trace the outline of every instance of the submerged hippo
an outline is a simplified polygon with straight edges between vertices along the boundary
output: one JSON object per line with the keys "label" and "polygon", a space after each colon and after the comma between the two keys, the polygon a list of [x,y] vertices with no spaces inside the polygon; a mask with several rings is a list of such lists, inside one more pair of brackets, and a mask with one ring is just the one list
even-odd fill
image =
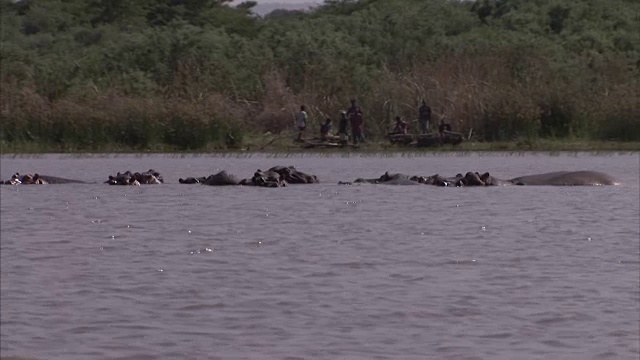
{"label": "submerged hippo", "polygon": [[108,180],[104,182],[110,185],[131,185],[154,184],[160,184],[164,182],[162,175],[158,172],[152,169],[142,173],[138,172],[133,173],[130,171],[126,171],[123,173],[118,172],[115,176],[110,175]]}
{"label": "submerged hippo", "polygon": [[230,174],[223,170],[216,174],[205,177],[196,177],[180,178],[179,182],[183,184],[194,184],[199,183],[209,185],[237,185],[267,187],[281,187],[290,184],[305,184],[318,182],[317,176],[305,173],[296,169],[292,166],[287,167],[283,166],[276,166],[265,171],[258,169],[251,178],[246,178],[239,181],[234,175]]}
{"label": "submerged hippo", "polygon": [[251,179],[243,179],[240,185],[249,185],[265,187],[279,187],[286,186],[287,182],[285,179],[285,175],[277,172],[271,169],[264,171],[258,169],[254,174]]}
{"label": "submerged hippo", "polygon": [[219,186],[228,185],[237,185],[240,183],[234,174],[230,174],[223,170],[216,174],[209,175],[207,178],[200,182],[205,185],[213,185]]}
{"label": "submerged hippo", "polygon": [[179,178],[179,183],[186,184],[195,184],[204,182],[207,178],[208,177],[197,177],[199,178],[192,177],[188,177],[186,178]]}
{"label": "submerged hippo", "polygon": [[29,174],[21,175],[19,173],[15,173],[10,179],[2,182],[2,184],[14,185],[21,184],[61,184],[67,184],[71,183],[80,184],[87,183],[79,180],[68,179],[54,176],[46,175],[41,175],[36,173],[33,175]]}
{"label": "submerged hippo", "polygon": [[239,185],[240,183],[235,175],[231,174],[224,170],[219,172],[205,177],[194,177],[180,178],[178,183],[187,184],[201,184],[205,185],[218,186]]}
{"label": "submerged hippo", "polygon": [[319,183],[318,179],[316,175],[308,174],[304,172],[298,170],[293,166],[286,167],[284,166],[274,166],[267,171],[277,173],[281,176],[283,180],[290,184],[304,184]]}
{"label": "submerged hippo", "polygon": [[391,174],[388,172],[384,172],[386,173],[378,178],[374,178],[370,179],[360,178],[357,179],[352,183],[384,184],[389,185],[418,185],[421,183],[413,177],[399,173]]}
{"label": "submerged hippo", "polygon": [[[459,174],[453,177],[446,178],[439,175],[425,176],[410,176],[399,174],[390,174],[387,172],[379,178],[375,179],[356,179],[354,183],[388,184],[397,185],[409,185],[422,184],[440,186],[453,186],[457,187],[466,186],[494,186],[517,185],[567,185],[572,186],[595,185],[616,185],[621,183],[609,175],[600,172],[590,171],[560,171],[548,173],[518,177],[508,180],[499,179],[491,175],[487,172],[481,174],[477,172],[467,172],[465,175]],[[338,184],[352,184],[348,182],[341,182]]]}
{"label": "submerged hippo", "polygon": [[523,176],[511,179],[510,182],[515,185],[544,185],[567,186],[578,186],[601,185],[619,185],[620,182],[608,174],[594,171],[560,171],[554,172]]}

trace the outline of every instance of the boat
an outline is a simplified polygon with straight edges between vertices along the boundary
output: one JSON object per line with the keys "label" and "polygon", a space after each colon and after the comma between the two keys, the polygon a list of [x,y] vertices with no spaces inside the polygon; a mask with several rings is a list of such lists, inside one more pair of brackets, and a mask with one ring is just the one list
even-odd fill
{"label": "boat", "polygon": [[463,141],[464,137],[461,133],[445,131],[441,135],[437,133],[417,134],[419,135],[407,134],[389,134],[389,140],[391,144],[395,144],[407,146],[426,147],[434,147],[448,144],[455,145],[459,144]]}

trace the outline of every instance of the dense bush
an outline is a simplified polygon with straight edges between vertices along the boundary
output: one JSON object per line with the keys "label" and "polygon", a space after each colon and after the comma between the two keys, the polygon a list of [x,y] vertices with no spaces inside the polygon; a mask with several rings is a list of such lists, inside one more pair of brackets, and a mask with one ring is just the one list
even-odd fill
{"label": "dense bush", "polygon": [[34,141],[60,150],[101,149],[117,146],[138,149],[172,148],[185,150],[220,148],[240,142],[244,134],[287,131],[300,104],[307,104],[315,124],[345,108],[350,98],[356,97],[365,112],[365,130],[370,139],[386,133],[395,114],[414,120],[422,98],[431,104],[437,119],[445,116],[459,132],[472,131],[483,140],[573,137],[640,141],[640,2],[627,0],[448,0],[362,1],[332,0],[310,12],[282,12],[262,18],[251,13],[253,1],[230,7],[227,0],[153,0],[136,2],[123,0],[0,0],[2,31],[0,94],[2,122],[0,140],[10,144]]}

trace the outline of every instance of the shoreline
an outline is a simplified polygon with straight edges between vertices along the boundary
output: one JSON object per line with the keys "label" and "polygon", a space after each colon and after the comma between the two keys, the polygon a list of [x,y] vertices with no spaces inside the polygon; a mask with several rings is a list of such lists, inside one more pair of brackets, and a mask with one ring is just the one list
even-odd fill
{"label": "shoreline", "polygon": [[188,154],[196,155],[201,154],[286,154],[314,154],[331,155],[366,154],[371,155],[380,154],[403,153],[421,155],[448,153],[549,153],[582,152],[591,153],[640,152],[640,142],[634,141],[629,142],[621,141],[597,141],[573,139],[569,140],[559,139],[550,140],[544,139],[529,141],[491,142],[480,142],[470,141],[457,145],[445,145],[434,147],[419,148],[411,146],[393,145],[387,142],[379,141],[369,142],[357,147],[350,146],[327,148],[306,148],[285,138],[277,141],[280,136],[270,138],[262,136],[251,138],[245,145],[235,148],[206,147],[201,149],[180,150],[168,145],[158,145],[144,149],[131,147],[118,146],[108,147],[104,146],[93,148],[65,148],[48,144],[26,143],[14,144],[0,143],[0,155],[39,154]]}

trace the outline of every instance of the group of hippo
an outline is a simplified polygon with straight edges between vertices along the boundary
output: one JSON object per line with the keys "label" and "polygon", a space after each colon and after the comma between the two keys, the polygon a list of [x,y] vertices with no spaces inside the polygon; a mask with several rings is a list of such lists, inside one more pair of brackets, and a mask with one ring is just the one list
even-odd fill
{"label": "group of hippo", "polygon": [[85,183],[82,181],[69,179],[46,175],[40,175],[36,173],[34,175],[28,174],[21,175],[18,173],[16,173],[8,180],[0,182],[0,184],[12,185],[25,184],[34,184],[38,185],[49,184],[76,183]]}
{"label": "group of hippo", "polygon": [[118,172],[115,176],[110,175],[105,183],[107,183],[110,185],[131,185],[154,184],[160,184],[164,182],[162,175],[158,172],[152,169],[142,173],[138,172],[132,173],[131,171],[127,171],[123,173]]}
{"label": "group of hippo", "polygon": [[[319,183],[318,179],[316,175],[306,173],[298,170],[292,166],[276,166],[264,171],[258,169],[251,178],[247,178],[240,180],[234,175],[224,170],[208,176],[180,178],[178,183],[187,184],[199,184],[219,186],[226,185],[237,185],[267,187],[281,187],[290,184],[304,184]],[[118,172],[115,176],[110,175],[105,182],[110,185],[131,185],[164,184],[164,179],[160,173],[152,169],[144,172],[136,172],[126,171],[122,173]],[[32,175],[21,175],[17,172],[8,180],[0,182],[7,185],[30,184],[52,184],[85,183],[82,181],[38,174]]]}
{"label": "group of hippo", "polygon": [[258,169],[251,178],[247,178],[239,180],[232,174],[230,174],[223,170],[216,174],[209,175],[208,177],[198,177],[200,178],[189,177],[185,179],[180,178],[179,182],[185,184],[192,184],[199,183],[207,185],[238,185],[268,187],[281,187],[290,184],[304,184],[319,183],[318,179],[316,175],[308,174],[298,170],[291,166],[287,167],[283,166],[276,166],[264,171]]}
{"label": "group of hippo", "polygon": [[[515,185],[554,185],[563,186],[604,185],[617,185],[621,183],[608,174],[594,171],[560,171],[555,172],[517,177],[507,180],[495,178],[488,173],[468,172],[464,175],[458,174],[453,177],[443,177],[437,174],[430,176],[411,176],[397,173],[393,174],[386,173],[378,178],[367,179],[359,178],[352,182],[338,182],[345,185],[360,184],[416,185],[422,184],[440,186],[492,186]],[[290,184],[310,184],[319,182],[317,176],[300,171],[292,166],[275,166],[265,171],[257,170],[252,177],[240,180],[235,176],[223,170],[210,176],[181,178],[178,183],[187,184],[199,184],[219,186],[226,185],[237,185],[267,187],[281,187]],[[151,169],[145,172],[134,172],[128,171],[109,177],[105,183],[112,185],[129,185],[160,184],[164,183],[162,175],[156,171]],[[50,184],[85,183],[82,181],[62,178],[53,176],[34,174],[21,175],[17,172],[8,180],[1,183],[10,185],[25,184]]]}
{"label": "group of hippo", "polygon": [[352,182],[339,182],[348,185],[360,183],[364,183],[398,185],[418,185],[422,184],[440,186],[493,186],[516,185],[546,185],[569,186],[598,185],[616,185],[620,183],[617,180],[606,174],[593,171],[561,171],[555,172],[517,177],[512,179],[506,180],[496,178],[492,176],[487,172],[480,174],[477,172],[468,172],[464,175],[458,174],[454,177],[443,177],[437,174],[430,176],[411,176],[397,173],[393,174],[386,173],[378,178],[368,179],[359,178]]}

